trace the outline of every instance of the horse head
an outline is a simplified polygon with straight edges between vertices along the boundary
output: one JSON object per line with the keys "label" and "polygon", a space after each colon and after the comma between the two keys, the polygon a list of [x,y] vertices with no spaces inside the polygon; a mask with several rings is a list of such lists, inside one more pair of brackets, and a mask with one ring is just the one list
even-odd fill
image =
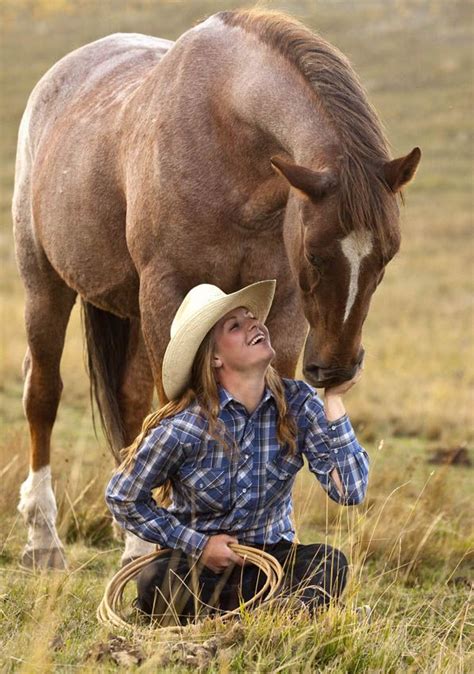
{"label": "horse head", "polygon": [[[272,166],[291,186],[285,215],[284,236],[290,264],[299,287],[304,311],[309,327],[304,350],[303,371],[305,378],[314,386],[327,387],[336,385],[352,378],[363,364],[362,329],[373,293],[383,278],[385,267],[400,247],[399,212],[396,195],[413,177],[421,156],[420,148],[415,148],[411,153],[398,159],[383,162],[370,173],[365,172],[359,191],[352,189],[348,199],[347,184],[341,171],[327,169],[318,171],[292,163],[279,157],[272,157]],[[371,210],[357,207],[363,199],[373,202]],[[360,222],[365,218],[373,222]],[[351,210],[357,212],[351,217]]]}

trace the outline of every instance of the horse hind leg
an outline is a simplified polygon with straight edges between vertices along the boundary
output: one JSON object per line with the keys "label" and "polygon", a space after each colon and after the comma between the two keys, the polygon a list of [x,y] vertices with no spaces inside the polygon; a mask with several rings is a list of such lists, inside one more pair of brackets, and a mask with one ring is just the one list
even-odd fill
{"label": "horse hind leg", "polygon": [[67,324],[76,294],[57,277],[52,281],[53,270],[46,278],[36,278],[35,283],[27,284],[26,305],[25,314],[28,348],[24,362],[24,386],[23,403],[30,430],[30,468],[28,477],[21,487],[19,509],[28,527],[28,540],[21,559],[22,565],[29,568],[56,568],[63,569],[67,566],[63,548],[56,529],[57,506],[52,488],[50,461],[50,440],[62,389],[60,373],[60,364]]}
{"label": "horse hind leg", "polygon": [[[150,411],[153,399],[154,383],[152,372],[145,345],[139,320],[132,320],[130,327],[130,331],[126,362],[118,398],[119,407],[123,424],[126,447],[132,443],[141,430],[144,418]],[[124,535],[125,547],[121,560],[123,565],[136,558],[153,551],[155,546],[127,531]]]}

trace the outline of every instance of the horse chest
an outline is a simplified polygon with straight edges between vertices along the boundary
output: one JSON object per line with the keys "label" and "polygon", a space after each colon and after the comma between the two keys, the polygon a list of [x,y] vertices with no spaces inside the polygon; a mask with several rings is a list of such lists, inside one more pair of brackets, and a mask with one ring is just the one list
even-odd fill
{"label": "horse chest", "polygon": [[233,223],[219,229],[214,224],[214,230],[201,228],[187,232],[186,241],[180,241],[181,245],[176,245],[167,258],[167,263],[171,261],[179,279],[190,287],[194,284],[209,282],[231,290],[256,279],[275,278],[281,268],[288,266],[282,236],[272,231],[259,231],[258,226],[252,229],[245,222],[244,225]]}

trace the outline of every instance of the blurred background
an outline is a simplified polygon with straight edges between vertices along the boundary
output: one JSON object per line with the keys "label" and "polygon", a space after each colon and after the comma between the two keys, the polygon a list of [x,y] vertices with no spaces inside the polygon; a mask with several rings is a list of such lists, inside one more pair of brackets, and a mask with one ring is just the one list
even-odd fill
{"label": "blurred background", "polygon": [[[464,443],[472,437],[474,363],[472,289],[473,274],[472,91],[472,44],[473,2],[431,0],[299,0],[257,3],[261,7],[284,10],[323,34],[350,58],[384,123],[395,156],[406,153],[415,145],[422,147],[423,157],[415,182],[406,189],[406,205],[402,212],[403,243],[399,256],[389,265],[384,281],[374,297],[365,329],[366,366],[364,379],[350,397],[349,407],[354,419],[369,440],[381,435],[423,436],[429,440],[450,445]],[[90,41],[117,31],[141,32],[173,39],[204,17],[221,9],[243,6],[237,2],[206,0],[131,1],[109,0],[2,0],[0,209],[1,301],[1,413],[5,430],[22,428],[21,391],[21,363],[25,348],[22,314],[22,288],[15,268],[10,212],[17,128],[30,91],[44,72],[64,54]],[[77,415],[87,404],[87,384],[81,364],[82,343],[76,314],[70,326],[63,363],[64,395],[59,421],[66,421],[64,405],[73,407]]]}
{"label": "blurred background", "polygon": [[[473,283],[472,82],[472,2],[425,0],[293,0],[260,3],[256,6],[286,11],[326,37],[350,58],[385,126],[394,156],[403,155],[418,144],[424,153],[416,179],[405,191],[406,204],[402,210],[402,247],[375,296],[365,327],[366,366],[363,380],[348,397],[347,406],[361,438],[382,457],[387,474],[409,476],[418,465],[425,476],[429,461],[459,448],[464,451],[472,439],[474,364],[472,287]],[[30,91],[45,71],[66,53],[94,39],[119,31],[139,32],[174,39],[198,21],[220,9],[240,7],[242,3],[225,0],[129,0],[2,0],[0,214],[1,297],[1,456],[4,466],[16,462],[8,509],[15,507],[17,479],[26,474],[28,433],[21,406],[22,385],[21,364],[26,346],[23,323],[23,291],[15,266],[10,213],[17,128]],[[102,439],[93,435],[79,316],[76,308],[69,327],[62,368],[64,391],[53,439],[53,472],[67,477],[72,489],[84,484],[84,466],[95,472],[100,465],[107,471],[112,467]],[[61,469],[70,462],[70,472]]]}

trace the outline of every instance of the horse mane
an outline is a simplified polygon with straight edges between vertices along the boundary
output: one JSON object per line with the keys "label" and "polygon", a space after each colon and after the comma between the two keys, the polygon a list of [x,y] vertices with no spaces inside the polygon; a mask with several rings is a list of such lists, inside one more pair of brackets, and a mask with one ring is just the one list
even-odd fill
{"label": "horse mane", "polygon": [[240,28],[259,37],[261,41],[278,51],[297,68],[314,90],[327,118],[340,139],[341,153],[338,157],[340,189],[339,200],[339,218],[343,230],[348,233],[352,230],[370,230],[378,239],[383,251],[387,248],[392,208],[388,198],[388,187],[383,178],[382,165],[390,159],[388,145],[380,119],[368,100],[364,89],[345,55],[317,34],[311,31],[298,21],[280,12],[253,10],[222,11],[216,16],[227,25]]}

